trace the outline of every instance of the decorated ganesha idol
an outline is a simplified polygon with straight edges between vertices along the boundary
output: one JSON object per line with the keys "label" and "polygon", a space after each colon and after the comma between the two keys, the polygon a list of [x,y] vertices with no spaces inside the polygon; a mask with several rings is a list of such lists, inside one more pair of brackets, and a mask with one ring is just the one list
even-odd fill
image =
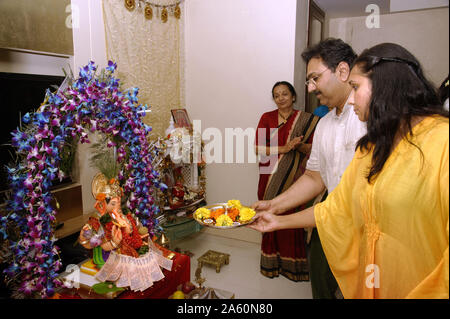
{"label": "decorated ganesha idol", "polygon": [[143,240],[148,236],[148,230],[139,223],[130,213],[126,215],[122,213],[121,206],[122,190],[117,180],[114,179],[108,180],[101,172],[94,177],[92,185],[92,192],[96,200],[95,206],[97,213],[97,217],[90,217],[88,222],[82,229],[80,233],[79,240],[80,244],[85,248],[94,250],[94,256],[93,260],[95,264],[101,267],[109,255],[110,251],[114,250],[118,253],[138,258],[140,254],[145,253],[148,246]]}
{"label": "decorated ganesha idol", "polygon": [[122,190],[117,180],[113,179],[108,180],[101,172],[94,177],[92,185],[92,192],[96,200],[95,207],[98,214],[94,217],[90,217],[88,223],[80,230],[79,241],[82,246],[93,251],[92,261],[100,271],[94,276],[101,282],[110,281],[116,283],[117,287],[125,287],[130,286],[131,290],[141,291],[150,287],[155,282],[165,277],[159,267],[171,270],[172,261],[164,258],[149,239],[148,230],[130,213],[124,214],[121,209]]}

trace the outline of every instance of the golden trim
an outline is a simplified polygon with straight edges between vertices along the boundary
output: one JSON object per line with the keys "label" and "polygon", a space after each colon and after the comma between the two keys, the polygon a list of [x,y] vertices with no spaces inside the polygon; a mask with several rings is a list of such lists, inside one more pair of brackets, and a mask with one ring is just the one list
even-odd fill
{"label": "golden trim", "polygon": [[135,0],[124,0],[125,7],[130,11],[133,11],[135,8]]}
{"label": "golden trim", "polygon": [[168,12],[166,8],[164,7],[161,13],[161,19],[163,23],[166,23],[168,19]]}
{"label": "golden trim", "polygon": [[179,6],[179,4],[177,4],[174,11],[174,16],[178,19],[180,19],[181,15],[181,10]]}
{"label": "golden trim", "polygon": [[148,3],[145,7],[144,12],[145,18],[149,20],[151,20],[153,16],[153,10],[149,4]]}
{"label": "golden trim", "polygon": [[[147,20],[151,20],[153,17],[153,8],[161,9],[160,14],[161,21],[165,24],[168,20],[169,15],[173,15],[177,19],[181,19],[181,10],[180,5],[183,0],[179,0],[172,4],[167,5],[163,5],[154,3],[144,0],[137,0],[139,3],[139,6],[142,1],[145,5],[144,11],[144,15]],[[136,0],[124,0],[124,5],[127,10],[132,11],[136,8]],[[159,10],[156,11],[159,12]]]}

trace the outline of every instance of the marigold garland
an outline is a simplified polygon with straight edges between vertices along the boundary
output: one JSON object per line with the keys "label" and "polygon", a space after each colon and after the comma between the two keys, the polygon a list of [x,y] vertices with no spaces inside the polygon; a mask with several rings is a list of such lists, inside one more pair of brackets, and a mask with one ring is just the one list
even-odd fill
{"label": "marigold garland", "polygon": [[[152,158],[146,136],[152,129],[141,121],[148,106],[138,104],[138,88],[133,88],[122,93],[119,88],[119,80],[113,76],[117,65],[111,61],[98,77],[96,65],[92,62],[80,69],[79,78],[64,90],[53,93],[47,90],[46,97],[48,103],[32,114],[26,114],[23,118],[24,123],[31,123],[37,129],[31,134],[15,130],[12,134],[12,144],[22,160],[18,166],[7,168],[13,197],[7,203],[7,215],[0,217],[0,233],[5,241],[8,238],[14,259],[4,273],[19,285],[19,291],[29,297],[39,296],[45,298],[54,295],[54,289],[62,284],[57,278],[61,263],[58,255],[59,249],[55,244],[52,225],[58,212],[52,207],[52,196],[50,192],[51,182],[57,178],[62,179],[64,175],[60,168],[60,155],[64,140],[70,136],[79,138],[81,143],[89,143],[88,132],[100,131],[110,138],[109,147],[117,146],[117,160],[123,167],[118,177],[123,187],[128,209],[138,217],[143,225],[147,227],[152,235],[160,228],[154,215],[160,211],[154,200],[154,188],[164,190],[168,187],[160,182],[158,173],[152,167]],[[18,229],[19,235],[17,239],[10,235],[11,229]]]}

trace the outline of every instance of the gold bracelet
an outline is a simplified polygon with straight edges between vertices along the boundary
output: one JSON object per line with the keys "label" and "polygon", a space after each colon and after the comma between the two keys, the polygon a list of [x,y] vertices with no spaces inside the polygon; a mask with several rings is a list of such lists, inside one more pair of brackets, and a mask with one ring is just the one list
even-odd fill
{"label": "gold bracelet", "polygon": [[112,240],[110,240],[110,242],[112,246],[114,249],[118,247],[118,245]]}
{"label": "gold bracelet", "polygon": [[80,241],[78,242],[82,245],[86,245],[85,244],[89,243],[89,240],[84,240],[86,241]]}

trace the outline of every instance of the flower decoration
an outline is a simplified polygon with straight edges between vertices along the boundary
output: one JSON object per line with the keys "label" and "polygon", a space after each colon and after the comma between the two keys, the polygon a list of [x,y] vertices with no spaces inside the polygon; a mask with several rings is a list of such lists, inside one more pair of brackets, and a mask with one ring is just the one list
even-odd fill
{"label": "flower decoration", "polygon": [[[138,88],[133,88],[124,92],[119,89],[119,81],[113,75],[117,65],[110,60],[108,66],[97,76],[97,66],[92,62],[80,69],[79,76],[72,84],[63,90],[53,93],[47,90],[45,102],[36,113],[25,115],[22,121],[34,129],[22,132],[18,129],[12,132],[12,144],[21,160],[17,167],[7,167],[12,197],[7,203],[7,215],[0,217],[0,236],[8,240],[13,257],[11,263],[5,272],[12,280],[20,285],[19,291],[29,297],[39,296],[45,298],[53,295],[56,287],[62,284],[57,278],[61,263],[58,256],[59,249],[55,244],[52,225],[58,212],[52,207],[52,196],[49,189],[56,178],[63,179],[64,173],[60,170],[61,152],[64,142],[70,136],[79,138],[81,143],[89,143],[88,132],[100,132],[109,137],[108,147],[117,147],[117,160],[121,167],[118,178],[123,188],[129,210],[137,216],[145,227],[153,234],[161,229],[155,217],[159,212],[159,207],[153,202],[156,189],[164,190],[168,187],[159,181],[159,174],[152,166],[152,159],[147,138],[151,128],[141,121],[148,106],[138,104]],[[18,237],[10,236],[10,228],[18,229]]]}

